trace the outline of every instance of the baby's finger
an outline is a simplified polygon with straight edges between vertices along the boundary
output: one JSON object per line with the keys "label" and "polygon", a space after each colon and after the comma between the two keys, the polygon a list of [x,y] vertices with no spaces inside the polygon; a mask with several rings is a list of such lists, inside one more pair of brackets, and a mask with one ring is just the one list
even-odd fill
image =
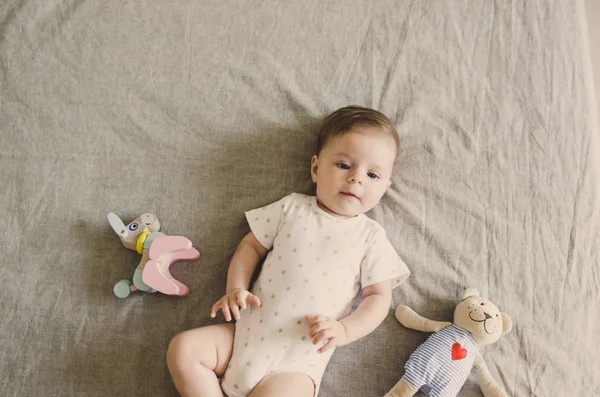
{"label": "baby's finger", "polygon": [[229,305],[227,301],[224,301],[222,304],[222,311],[226,321],[231,321],[231,317]]}
{"label": "baby's finger", "polygon": [[328,322],[322,321],[323,322],[318,322],[314,324],[310,327],[309,333],[311,337],[311,338],[323,330],[331,328],[331,327]]}
{"label": "baby's finger", "polygon": [[236,294],[236,299],[235,299],[238,306],[242,309],[246,309],[246,299],[248,298],[245,298],[243,292],[238,292],[238,294]]}
{"label": "baby's finger", "polygon": [[326,319],[328,318],[322,315],[306,315],[305,317],[308,321],[308,326],[311,327],[312,327],[316,322],[328,320]]}
{"label": "baby's finger", "polygon": [[257,306],[261,306],[261,304],[260,299],[256,296],[252,294],[249,294],[246,299],[246,301],[248,304],[252,304]]}
{"label": "baby's finger", "polygon": [[305,315],[304,317],[307,322],[308,327],[310,328],[312,326],[312,322],[316,315]]}
{"label": "baby's finger", "polygon": [[216,302],[211,309],[210,317],[213,318],[217,315],[216,314],[221,307],[221,300],[220,300]]}
{"label": "baby's finger", "polygon": [[334,348],[335,346],[335,338],[331,338],[326,344],[317,351],[319,353],[323,353]]}
{"label": "baby's finger", "polygon": [[334,337],[333,332],[330,328],[325,330],[318,333],[314,336],[312,337],[312,341],[313,345],[315,345],[322,341]]}
{"label": "baby's finger", "polygon": [[239,307],[233,301],[230,307],[231,312],[233,313],[233,317],[237,320],[241,319],[240,318],[240,314]]}

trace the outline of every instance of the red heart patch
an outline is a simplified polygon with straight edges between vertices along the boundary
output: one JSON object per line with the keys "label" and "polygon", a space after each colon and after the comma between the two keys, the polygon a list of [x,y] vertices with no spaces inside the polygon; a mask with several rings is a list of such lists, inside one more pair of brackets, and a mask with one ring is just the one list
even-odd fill
{"label": "red heart patch", "polygon": [[467,351],[466,349],[462,349],[462,347],[460,343],[454,343],[452,346],[452,360],[459,360],[464,359],[467,355]]}

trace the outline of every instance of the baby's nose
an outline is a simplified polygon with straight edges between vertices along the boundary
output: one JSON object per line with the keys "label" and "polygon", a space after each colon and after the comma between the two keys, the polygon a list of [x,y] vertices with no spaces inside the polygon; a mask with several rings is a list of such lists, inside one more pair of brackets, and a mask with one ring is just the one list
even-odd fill
{"label": "baby's nose", "polygon": [[352,183],[358,183],[360,186],[363,183],[362,178],[360,178],[357,174],[353,174],[349,176],[348,181]]}

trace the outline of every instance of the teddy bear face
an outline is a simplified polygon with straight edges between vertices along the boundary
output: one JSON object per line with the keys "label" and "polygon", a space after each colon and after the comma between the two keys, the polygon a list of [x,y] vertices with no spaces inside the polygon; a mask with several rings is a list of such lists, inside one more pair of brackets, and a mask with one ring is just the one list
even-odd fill
{"label": "teddy bear face", "polygon": [[464,298],[456,307],[454,314],[454,325],[455,325],[469,332],[477,344],[481,346],[496,342],[502,335],[510,331],[512,324],[509,316],[501,312],[496,305],[473,291],[471,295]]}

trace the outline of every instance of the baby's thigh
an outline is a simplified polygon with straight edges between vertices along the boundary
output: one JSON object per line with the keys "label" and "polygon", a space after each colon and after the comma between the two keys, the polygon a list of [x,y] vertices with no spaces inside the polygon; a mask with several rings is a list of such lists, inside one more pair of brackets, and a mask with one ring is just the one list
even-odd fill
{"label": "baby's thigh", "polygon": [[261,380],[261,381],[251,392],[248,397],[313,397],[315,393],[315,386],[312,379],[306,374],[295,372],[289,373],[279,373],[270,375]]}
{"label": "baby's thigh", "polygon": [[175,336],[170,342],[167,354],[167,359],[169,364],[184,365],[199,363],[205,367],[214,371],[217,376],[222,376],[230,360],[232,354],[235,329],[233,324],[218,324],[185,331]]}

